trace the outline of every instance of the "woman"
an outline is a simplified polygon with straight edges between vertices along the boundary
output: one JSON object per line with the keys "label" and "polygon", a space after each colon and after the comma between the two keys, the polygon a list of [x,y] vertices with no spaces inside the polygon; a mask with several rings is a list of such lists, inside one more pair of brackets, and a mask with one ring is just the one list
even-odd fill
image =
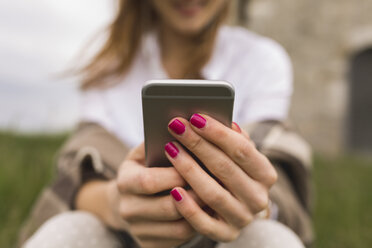
{"label": "woman", "polygon": [[[27,242],[25,247],[62,247],[61,244],[76,247],[129,247],[137,245],[141,247],[215,247],[247,247],[303,247],[298,238],[284,225],[278,224],[278,220],[292,228],[306,245],[312,241],[308,210],[308,188],[306,182],[309,163],[307,146],[300,138],[279,123],[286,118],[292,87],[292,79],[290,62],[284,50],[274,42],[239,28],[221,26],[228,13],[229,0],[121,0],[118,14],[109,31],[109,37],[101,50],[83,70],[81,123],[62,151],[58,160],[59,176],[52,188],[45,191],[33,213],[33,227],[29,223],[29,229],[39,226],[49,217],[57,215],[44,224],[34,236]],[[165,145],[165,151],[174,168],[147,168],[144,163],[140,90],[145,81],[157,78],[178,78],[221,79],[233,82],[236,92],[234,119],[242,125],[242,130],[236,122],[229,129],[211,117],[196,113],[188,120],[177,117],[171,120],[168,127],[175,140]],[[193,159],[185,153],[180,143],[190,149],[218,179],[219,183],[203,171]],[[170,195],[160,196],[155,194],[166,190],[172,190]],[[191,185],[191,191],[183,189],[186,184]],[[59,214],[69,209],[82,210]],[[49,212],[41,211],[47,207]]]}

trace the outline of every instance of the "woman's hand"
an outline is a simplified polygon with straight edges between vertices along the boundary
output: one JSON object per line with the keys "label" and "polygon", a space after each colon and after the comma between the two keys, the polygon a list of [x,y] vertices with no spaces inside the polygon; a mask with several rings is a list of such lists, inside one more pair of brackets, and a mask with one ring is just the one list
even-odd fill
{"label": "woman's hand", "polygon": [[[180,214],[176,208],[173,200],[170,195],[160,196],[154,196],[154,194],[177,187],[184,187],[186,183],[176,170],[172,167],[164,168],[148,168],[144,166],[145,160],[144,146],[142,145],[132,150],[126,159],[120,167],[115,189],[119,197],[112,201],[113,211],[119,220],[125,220],[129,225],[129,231],[137,240],[142,247],[173,247],[181,244],[192,238],[196,232],[191,226]],[[188,191],[188,196],[194,202],[200,202],[192,191]],[[114,191],[108,195],[115,196]]]}
{"label": "woman's hand", "polygon": [[175,199],[176,206],[179,212],[193,227],[198,232],[214,240],[225,242],[236,239],[241,229],[250,223],[253,219],[255,214],[267,208],[268,204],[268,190],[275,182],[277,178],[276,172],[268,159],[257,150],[246,134],[242,133],[237,125],[232,130],[209,116],[196,114],[191,117],[190,122],[182,118],[173,119],[169,125],[169,132],[196,156],[220,182],[218,182],[205,172],[191,156],[176,142],[167,144],[165,148],[167,156],[176,169],[205,204],[214,210],[216,216],[212,216],[206,213],[182,187],[175,187],[171,193]]}

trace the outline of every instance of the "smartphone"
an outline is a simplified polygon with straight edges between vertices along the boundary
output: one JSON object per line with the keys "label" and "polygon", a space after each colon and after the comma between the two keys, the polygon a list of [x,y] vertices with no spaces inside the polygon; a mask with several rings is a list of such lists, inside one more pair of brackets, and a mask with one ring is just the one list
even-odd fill
{"label": "smartphone", "polygon": [[166,157],[164,151],[165,144],[176,139],[168,132],[168,124],[171,119],[175,117],[181,117],[188,119],[195,113],[199,113],[206,114],[219,121],[225,125],[231,127],[235,91],[232,85],[225,81],[201,80],[152,80],[146,82],[142,89],[142,103],[146,160],[146,165],[150,167],[163,167],[172,166]]}

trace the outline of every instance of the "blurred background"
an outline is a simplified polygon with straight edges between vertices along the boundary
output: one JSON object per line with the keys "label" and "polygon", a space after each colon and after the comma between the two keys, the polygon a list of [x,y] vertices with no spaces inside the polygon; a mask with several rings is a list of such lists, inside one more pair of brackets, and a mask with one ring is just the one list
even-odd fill
{"label": "blurred background", "polygon": [[1,0],[0,5],[0,122],[0,128],[20,132],[49,132],[53,133],[70,130],[76,122],[78,101],[77,78],[61,77],[64,72],[79,62],[79,53],[99,31],[106,27],[114,14],[113,1],[101,0],[59,1],[33,0],[32,2],[19,0]]}
{"label": "blurred background", "polygon": [[[282,44],[291,56],[295,74],[295,92],[293,96],[290,118],[299,131],[310,143],[315,150],[314,163],[314,187],[315,191],[314,226],[317,236],[315,247],[372,247],[372,180],[372,0],[249,0],[233,0],[235,5],[230,22],[236,23],[256,32],[272,38]],[[78,53],[101,31],[108,25],[115,12],[115,0],[82,0],[78,1],[32,0],[1,0],[0,5],[0,247],[12,247],[16,239],[17,231],[42,187],[50,181],[53,175],[53,157],[76,123],[78,114],[78,77],[60,77],[68,69],[74,68],[81,58]]]}

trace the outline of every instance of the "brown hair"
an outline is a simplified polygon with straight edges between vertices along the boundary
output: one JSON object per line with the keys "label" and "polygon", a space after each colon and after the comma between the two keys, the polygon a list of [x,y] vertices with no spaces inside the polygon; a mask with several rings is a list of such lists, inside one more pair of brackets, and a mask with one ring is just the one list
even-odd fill
{"label": "brown hair", "polygon": [[[157,17],[150,0],[119,0],[119,9],[116,17],[108,29],[108,38],[97,54],[93,57],[89,63],[80,70],[82,77],[82,82],[81,86],[82,90],[94,87],[99,87],[111,85],[117,83],[125,74],[128,70],[136,54],[141,43],[142,34],[151,29],[156,21]],[[212,22],[199,34],[192,38],[195,45],[195,49],[193,49],[193,54],[188,60],[188,65],[183,73],[182,78],[201,78],[200,72],[202,68],[207,62],[212,54],[213,46],[217,31],[220,25],[225,19],[229,10],[225,7]]]}

